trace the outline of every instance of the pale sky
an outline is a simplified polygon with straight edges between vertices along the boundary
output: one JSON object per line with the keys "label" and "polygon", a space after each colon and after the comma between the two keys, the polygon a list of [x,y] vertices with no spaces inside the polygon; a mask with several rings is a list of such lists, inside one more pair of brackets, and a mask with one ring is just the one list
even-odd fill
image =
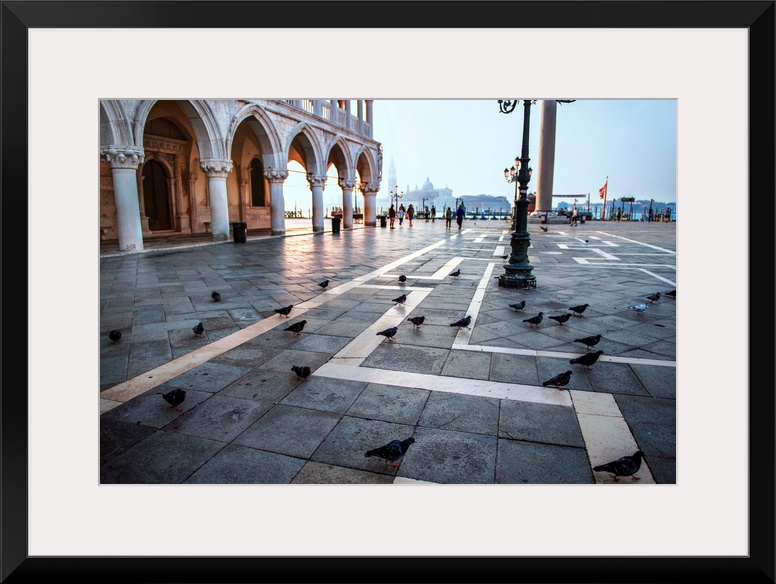
{"label": "pale sky", "polygon": [[[514,184],[507,184],[502,173],[521,152],[524,111],[523,102],[510,114],[500,113],[497,99],[428,99],[400,100],[375,100],[373,137],[383,144],[384,154],[382,191],[393,190],[394,185],[387,185],[390,163],[393,158],[399,190],[420,187],[428,177],[436,188],[449,187],[454,197],[480,194],[503,195],[512,201],[514,194]],[[677,109],[675,100],[581,100],[557,105],[555,163],[552,194],[590,194],[591,203],[597,202],[599,188],[609,179],[608,203],[614,198],[631,197],[666,202],[676,202],[676,145]],[[537,187],[542,101],[531,106],[529,158],[534,171],[528,189],[534,193]],[[570,200],[554,198],[553,206],[564,200]]]}

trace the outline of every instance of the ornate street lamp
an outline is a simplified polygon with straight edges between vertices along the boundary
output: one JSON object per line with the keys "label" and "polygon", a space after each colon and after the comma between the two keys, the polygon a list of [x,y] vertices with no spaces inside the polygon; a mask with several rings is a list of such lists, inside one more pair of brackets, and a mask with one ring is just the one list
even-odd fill
{"label": "ornate street lamp", "polygon": [[398,199],[403,197],[403,190],[400,194],[398,185],[395,185],[395,190],[390,192],[390,198],[394,207],[395,210],[398,210]]}
{"label": "ornate street lamp", "polygon": [[[529,201],[527,195],[527,188],[532,172],[528,165],[530,160],[529,151],[530,107],[536,100],[523,100],[524,106],[524,116],[521,157],[515,159],[515,166],[504,171],[507,182],[516,182],[514,223],[510,243],[512,251],[508,259],[509,263],[504,265],[505,273],[499,276],[498,281],[499,287],[515,288],[523,289],[536,287],[536,279],[532,272],[533,266],[528,263],[528,249],[530,245],[530,236],[527,229]],[[498,100],[501,113],[509,114],[514,111],[520,100]]]}

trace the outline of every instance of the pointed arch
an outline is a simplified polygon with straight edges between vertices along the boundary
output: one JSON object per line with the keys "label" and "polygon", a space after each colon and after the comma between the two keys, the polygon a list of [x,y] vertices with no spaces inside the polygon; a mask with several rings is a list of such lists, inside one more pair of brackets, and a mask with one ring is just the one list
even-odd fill
{"label": "pointed arch", "polygon": [[278,138],[279,133],[275,125],[263,107],[256,104],[247,104],[233,114],[226,135],[226,152],[231,154],[236,133],[243,122],[247,124],[255,136],[262,151],[263,163],[264,167],[271,167],[284,168],[286,159],[283,155],[283,147]]}
{"label": "pointed arch", "polygon": [[283,169],[287,165],[287,161],[292,158],[292,149],[300,154],[300,160],[296,160],[304,166],[308,174],[325,174],[325,165],[320,142],[312,128],[308,123],[302,122],[293,127],[288,135],[284,151],[285,155],[284,158]]}

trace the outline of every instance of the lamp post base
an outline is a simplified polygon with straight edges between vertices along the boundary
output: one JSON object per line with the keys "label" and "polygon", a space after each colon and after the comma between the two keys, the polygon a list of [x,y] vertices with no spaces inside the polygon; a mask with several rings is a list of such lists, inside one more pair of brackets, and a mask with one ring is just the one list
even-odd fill
{"label": "lamp post base", "polygon": [[[519,273],[517,270],[517,266],[505,266],[505,269],[508,273],[500,275],[498,278],[498,286],[501,287],[516,289],[525,289],[536,288],[536,277],[529,273]],[[528,269],[533,269],[529,265]]]}

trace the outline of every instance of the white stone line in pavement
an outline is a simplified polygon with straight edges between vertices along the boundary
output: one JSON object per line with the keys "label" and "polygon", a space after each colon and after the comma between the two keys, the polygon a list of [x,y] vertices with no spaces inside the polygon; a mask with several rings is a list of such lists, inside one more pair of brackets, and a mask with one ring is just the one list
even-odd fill
{"label": "white stone line in pavement", "polygon": [[635,244],[640,245],[657,250],[673,255],[677,253],[673,250],[664,248],[651,244],[646,243],[636,240],[628,238],[615,234],[602,231],[598,231],[600,234],[615,238]]}
{"label": "white stone line in pavement", "polygon": [[676,287],[676,282],[673,281],[652,272],[644,268],[640,268],[639,270],[663,282],[672,287]]}
{"label": "white stone line in pavement", "polygon": [[420,480],[396,476],[392,484],[403,485],[433,485],[440,484],[432,482]]}
{"label": "white stone line in pavement", "polygon": [[464,258],[458,257],[454,257],[432,275],[430,279],[436,279],[443,280],[462,262]]}
{"label": "white stone line in pavement", "polygon": [[[616,402],[611,394],[574,390],[568,390],[577,416],[592,468],[600,464],[604,464],[625,455],[631,455],[638,450],[638,446]],[[635,475],[641,478],[637,482],[629,477],[620,477],[616,483],[609,473],[593,472],[597,484],[656,484],[645,458],[643,459],[640,470]]]}
{"label": "white stone line in pavement", "polygon": [[491,262],[486,268],[484,273],[471,300],[467,313],[472,319],[468,329],[464,328],[458,330],[454,344],[462,344],[466,345],[470,340],[473,328],[483,301],[485,292],[493,271],[495,264]]}
{"label": "white stone line in pavement", "polygon": [[347,362],[341,360],[360,359],[362,363],[383,341],[390,342],[384,337],[377,334],[378,332],[394,326],[399,326],[433,289],[428,288],[419,290],[408,296],[404,304],[392,307],[382,316],[338,352],[332,359],[337,359],[339,363],[343,365]]}
{"label": "white stone line in pavement", "polygon": [[502,245],[498,245],[494,250],[493,255],[496,256],[505,255],[505,251],[504,251],[506,246]]}
{"label": "white stone line in pavement", "polygon": [[639,269],[645,267],[677,269],[672,264],[643,264],[628,263],[608,264],[600,263],[596,261],[590,261],[598,258],[591,258],[573,257],[572,259],[578,263],[578,264],[593,267],[616,268],[634,268]]}
{"label": "white stone line in pavement", "polygon": [[419,389],[459,394],[573,407],[567,390],[518,384],[514,384],[473,379],[452,377],[363,367],[351,367],[330,361],[317,369],[312,375],[322,377]]}

